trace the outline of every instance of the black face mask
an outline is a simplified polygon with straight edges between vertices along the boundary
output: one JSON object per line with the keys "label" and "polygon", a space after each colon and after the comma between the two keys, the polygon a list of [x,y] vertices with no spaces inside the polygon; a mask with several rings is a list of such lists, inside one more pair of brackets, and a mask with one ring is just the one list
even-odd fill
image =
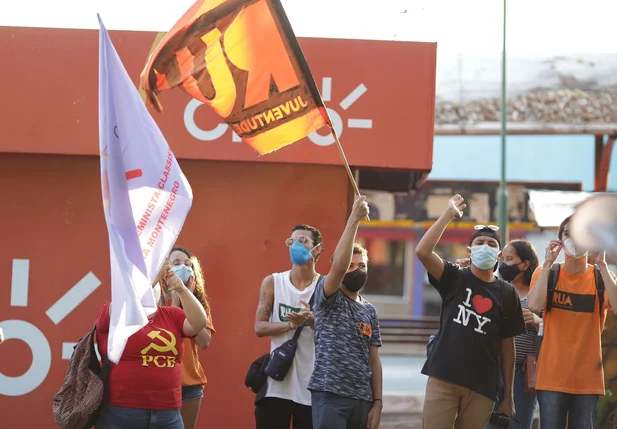
{"label": "black face mask", "polygon": [[506,282],[511,282],[521,271],[518,267],[519,264],[509,265],[504,264],[506,263],[502,263],[499,268],[499,273],[503,280],[508,281]]}
{"label": "black face mask", "polygon": [[342,282],[344,287],[351,292],[358,292],[365,284],[367,280],[368,274],[364,271],[359,268],[346,274]]}

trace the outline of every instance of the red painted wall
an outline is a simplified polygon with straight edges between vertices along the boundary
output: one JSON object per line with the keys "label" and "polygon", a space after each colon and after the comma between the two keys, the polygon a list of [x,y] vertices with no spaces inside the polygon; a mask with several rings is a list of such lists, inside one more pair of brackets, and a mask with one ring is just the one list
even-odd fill
{"label": "red painted wall", "polygon": [[[253,359],[268,351],[269,341],[254,336],[253,323],[261,279],[271,272],[288,269],[290,262],[284,242],[295,223],[308,223],[320,228],[324,236],[327,256],[319,260],[318,271],[328,273],[330,257],[346,221],[350,191],[346,174],[342,167],[313,165],[202,161],[181,161],[181,165],[194,191],[194,204],[177,243],[197,253],[203,263],[217,331],[210,348],[202,352],[201,357],[209,382],[206,390],[198,428],[249,428],[253,423],[253,395],[243,385],[246,369]],[[5,190],[0,215],[2,226],[2,245],[0,249],[0,270],[6,278],[0,286],[0,322],[5,324],[7,320],[24,320],[39,328],[51,348],[51,367],[43,382],[31,392],[20,396],[7,396],[8,385],[1,380],[2,376],[19,377],[29,370],[33,357],[29,347],[23,341],[9,340],[0,345],[0,405],[3,427],[50,429],[55,427],[52,416],[52,396],[60,388],[68,362],[62,359],[62,343],[76,341],[91,328],[97,309],[110,298],[109,275],[109,251],[100,193],[99,158],[87,156],[74,156],[2,154],[0,158],[0,182]],[[102,281],[100,286],[57,325],[46,315],[47,309],[89,272]],[[13,259],[29,259],[28,306],[11,306],[11,276]]]}
{"label": "red painted wall", "polygon": [[[436,44],[404,42],[303,38],[300,42],[318,87],[322,91],[325,81],[330,83],[331,91],[322,94],[337,127],[350,165],[360,167],[393,168],[428,172],[432,167],[435,92]],[[0,27],[0,58],[2,58],[3,102],[0,106],[0,152],[98,155],[98,31],[88,30]],[[307,138],[267,156],[258,157],[256,151],[242,143],[232,141],[232,132],[212,110],[202,105],[193,112],[189,107],[192,99],[180,89],[163,92],[159,97],[165,111],[152,114],[178,159],[203,159],[233,161],[268,162],[341,165],[340,155],[332,139],[320,146]],[[130,76],[136,84],[157,34],[145,32],[111,31],[111,39]],[[204,132],[211,137],[194,137]]]}

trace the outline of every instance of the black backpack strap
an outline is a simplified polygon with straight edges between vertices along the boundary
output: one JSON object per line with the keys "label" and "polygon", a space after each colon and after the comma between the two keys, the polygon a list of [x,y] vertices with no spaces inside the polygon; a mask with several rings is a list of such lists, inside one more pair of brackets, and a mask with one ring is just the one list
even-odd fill
{"label": "black backpack strap", "polygon": [[[305,325],[302,325],[297,328],[292,339],[293,342],[296,343]],[[315,295],[315,290],[312,294],[310,299],[308,303],[309,305],[309,309],[312,309],[314,301]],[[317,283],[325,276],[321,275],[320,275],[318,280]]]}
{"label": "black backpack strap", "polygon": [[599,311],[601,316],[603,313],[603,309],[605,298],[605,285],[599,267],[596,265],[594,265],[594,273],[595,285],[599,300]]}
{"label": "black backpack strap", "polygon": [[297,328],[296,329],[296,333],[295,331],[293,338],[292,336],[292,341],[295,343],[297,343],[299,337],[304,327],[304,325],[302,325]]}
{"label": "black backpack strap", "polygon": [[[315,296],[315,290],[312,294],[308,304],[309,304],[310,309],[312,310],[314,302]],[[327,276],[321,275],[319,275],[319,277],[317,281],[315,289],[321,280],[325,278]]]}
{"label": "black backpack strap", "polygon": [[[297,342],[300,335],[305,325],[302,325],[297,328],[296,329],[296,333],[295,331],[293,338],[292,336],[292,340],[295,344]],[[311,298],[311,301],[313,300],[313,295]],[[311,303],[310,301],[310,305],[312,305],[312,301]]]}
{"label": "black backpack strap", "polygon": [[554,295],[559,275],[560,269],[560,263],[555,263],[551,268],[549,273],[549,277],[547,283],[547,298],[545,312],[549,312],[551,309]]}

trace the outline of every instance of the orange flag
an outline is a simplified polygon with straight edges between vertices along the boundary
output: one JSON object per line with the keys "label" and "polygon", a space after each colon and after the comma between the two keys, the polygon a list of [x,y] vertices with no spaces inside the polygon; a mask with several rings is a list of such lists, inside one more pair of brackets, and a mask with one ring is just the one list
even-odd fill
{"label": "orange flag", "polygon": [[247,144],[262,154],[270,153],[303,138],[330,122],[324,106],[301,49],[279,0],[198,0],[170,30],[152,53],[141,75],[141,85],[146,94],[146,100],[161,113],[162,107],[156,95],[165,90],[180,87],[193,97],[212,107]]}

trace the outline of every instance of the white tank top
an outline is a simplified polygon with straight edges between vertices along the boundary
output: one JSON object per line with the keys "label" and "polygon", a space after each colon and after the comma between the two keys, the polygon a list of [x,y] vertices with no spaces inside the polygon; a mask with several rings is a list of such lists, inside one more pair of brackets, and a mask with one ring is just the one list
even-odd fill
{"label": "white tank top", "polygon": [[[305,326],[300,335],[295,356],[289,371],[283,381],[277,381],[268,377],[268,388],[266,396],[291,400],[296,403],[311,406],[311,395],[307,388],[312,374],[315,360],[314,331],[309,326]],[[289,312],[302,310],[304,308],[300,301],[304,301],[308,303],[314,291],[319,276],[303,291],[296,289],[290,281],[290,270],[282,273],[273,273],[274,285],[274,299],[273,308],[269,322],[287,322],[286,316]],[[286,333],[271,337],[271,352],[293,337],[295,330],[291,330]]]}

